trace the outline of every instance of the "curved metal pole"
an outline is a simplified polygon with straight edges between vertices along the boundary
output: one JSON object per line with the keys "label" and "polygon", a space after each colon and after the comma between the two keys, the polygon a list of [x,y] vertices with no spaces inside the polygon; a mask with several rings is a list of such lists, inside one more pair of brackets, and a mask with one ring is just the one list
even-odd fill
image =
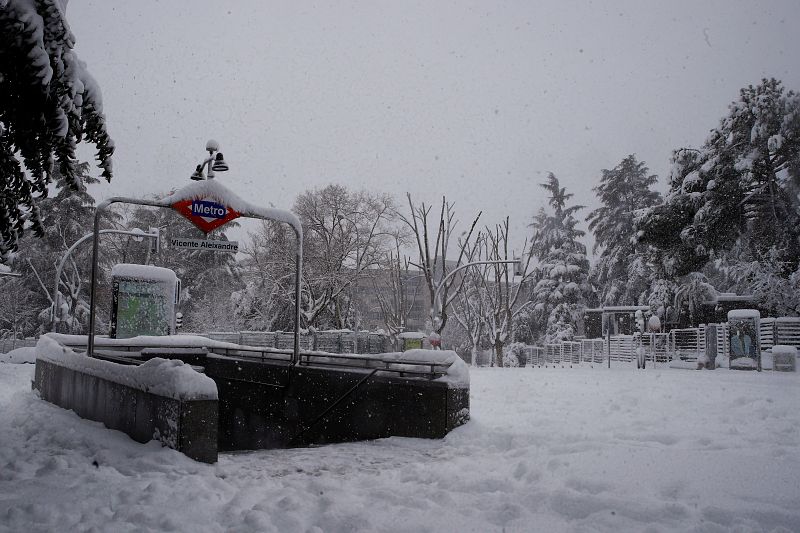
{"label": "curved metal pole", "polygon": [[[291,364],[295,366],[299,361],[300,298],[302,275],[302,262],[303,232],[299,219],[292,212],[277,210],[265,211],[253,206],[249,210],[240,212],[240,216],[244,218],[252,218],[282,222],[291,226],[295,234],[297,243],[296,260],[295,293],[295,320],[294,343]],[[99,243],[99,223],[101,212],[114,203],[124,203],[147,206],[172,208],[172,201],[169,197],[159,200],[148,200],[120,197],[112,197],[98,204],[95,215],[93,235],[91,282],[89,324],[87,355],[91,355],[94,351],[95,337],[95,303],[97,288],[97,278]]]}
{"label": "curved metal pole", "polygon": [[[451,271],[442,279],[434,290],[433,301],[434,307],[438,301],[438,295],[447,280],[460,271],[473,266],[488,264],[509,264],[518,263],[520,260],[488,260],[484,261],[476,261],[464,264]],[[440,319],[440,314],[435,308],[431,314],[433,319]],[[432,328],[436,328],[436,324],[432,324]],[[435,312],[435,316],[433,316]]]}
{"label": "curved metal pole", "polygon": [[[63,255],[56,270],[53,298],[53,310],[51,313],[51,319],[53,331],[55,331],[55,322],[57,299],[59,288],[60,278],[62,271],[67,259],[78,246],[90,238],[94,236],[94,231],[83,236],[70,247]],[[107,233],[122,234],[144,237],[157,238],[156,234],[151,234],[132,231],[107,229],[98,231],[99,234],[109,234]]]}
{"label": "curved metal pole", "polygon": [[99,246],[99,235],[101,231],[99,228],[100,216],[107,207],[114,203],[125,203],[148,206],[159,207],[169,207],[169,204],[163,201],[152,201],[119,197],[113,197],[99,203],[96,209],[92,237],[93,235],[91,280],[90,297],[89,327],[88,338],[87,355],[91,356],[94,350],[95,338],[95,320],[97,281],[98,260]]}

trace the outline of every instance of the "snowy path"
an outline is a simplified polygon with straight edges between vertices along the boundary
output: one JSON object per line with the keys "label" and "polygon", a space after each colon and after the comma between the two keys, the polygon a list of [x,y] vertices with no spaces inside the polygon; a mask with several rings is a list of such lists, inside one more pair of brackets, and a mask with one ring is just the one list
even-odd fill
{"label": "snowy path", "polygon": [[138,445],[125,436],[38,400],[30,390],[33,365],[0,364],[0,531],[376,531],[731,531],[800,531],[800,374],[653,369],[480,369],[472,372],[472,421],[440,441],[394,438],[374,442],[222,455],[217,466],[202,465],[155,444]]}

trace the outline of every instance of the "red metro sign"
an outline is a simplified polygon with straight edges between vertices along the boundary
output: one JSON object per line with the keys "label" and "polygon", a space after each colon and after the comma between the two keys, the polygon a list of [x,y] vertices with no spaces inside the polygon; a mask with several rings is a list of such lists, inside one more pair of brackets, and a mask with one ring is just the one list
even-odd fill
{"label": "red metro sign", "polygon": [[185,199],[172,204],[172,208],[177,211],[191,222],[203,232],[207,233],[239,217],[240,213],[229,207],[209,199]]}

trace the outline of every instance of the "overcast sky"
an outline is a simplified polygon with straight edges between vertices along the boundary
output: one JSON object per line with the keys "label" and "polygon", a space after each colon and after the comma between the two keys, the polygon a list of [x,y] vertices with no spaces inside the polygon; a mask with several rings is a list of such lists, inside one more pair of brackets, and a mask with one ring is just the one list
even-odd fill
{"label": "overcast sky", "polygon": [[582,204],[597,206],[592,190],[604,170],[634,152],[665,183],[672,148],[700,145],[742,87],[769,76],[782,79],[788,88],[800,89],[800,3],[796,1],[650,1],[390,2],[128,1],[71,0],[66,15],[77,40],[77,51],[101,85],[109,129],[116,143],[113,183],[93,189],[99,197],[146,194],[186,185],[209,137],[218,140],[232,170],[219,176],[232,190],[254,202],[289,208],[298,192],[335,182],[394,194],[437,202],[443,194],[455,202],[463,225],[481,209],[484,223],[493,224],[509,214],[518,238],[545,199],[538,185],[551,170]]}

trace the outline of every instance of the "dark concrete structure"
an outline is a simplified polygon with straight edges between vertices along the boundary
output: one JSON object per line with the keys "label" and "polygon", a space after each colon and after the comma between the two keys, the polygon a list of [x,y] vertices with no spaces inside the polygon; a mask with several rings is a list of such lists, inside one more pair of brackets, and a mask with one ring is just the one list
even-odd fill
{"label": "dark concrete structure", "polygon": [[73,411],[83,418],[101,422],[111,429],[122,431],[135,440],[142,443],[156,439],[198,461],[213,463],[217,460],[217,425],[218,413],[216,400],[179,400],[146,392],[72,369],[41,359],[37,359],[33,387],[39,391],[42,399]]}
{"label": "dark concrete structure", "polygon": [[446,382],[383,373],[379,370],[328,368],[309,366],[292,367],[247,359],[215,356],[211,354],[206,362],[205,373],[217,383],[220,401],[219,441],[221,450],[234,450],[268,448],[374,439],[395,436],[426,438],[442,438],[452,429],[466,422],[469,416],[469,388],[451,388]]}
{"label": "dark concrete structure", "polygon": [[132,352],[99,350],[94,356],[121,364],[137,364],[154,357],[180,359],[202,371],[216,383],[219,400],[180,401],[147,393],[38,359],[34,386],[45,400],[75,411],[81,417],[102,422],[109,428],[121,430],[139,442],[146,442],[155,438],[199,461],[215,463],[218,451],[264,449],[374,439],[392,436],[440,438],[469,419],[469,387],[435,379],[445,374],[446,364],[388,362],[372,359],[357,359],[364,367],[352,367],[353,358],[304,353],[299,365],[292,365],[284,359],[272,359],[250,355],[209,353],[203,348],[143,348]]}

